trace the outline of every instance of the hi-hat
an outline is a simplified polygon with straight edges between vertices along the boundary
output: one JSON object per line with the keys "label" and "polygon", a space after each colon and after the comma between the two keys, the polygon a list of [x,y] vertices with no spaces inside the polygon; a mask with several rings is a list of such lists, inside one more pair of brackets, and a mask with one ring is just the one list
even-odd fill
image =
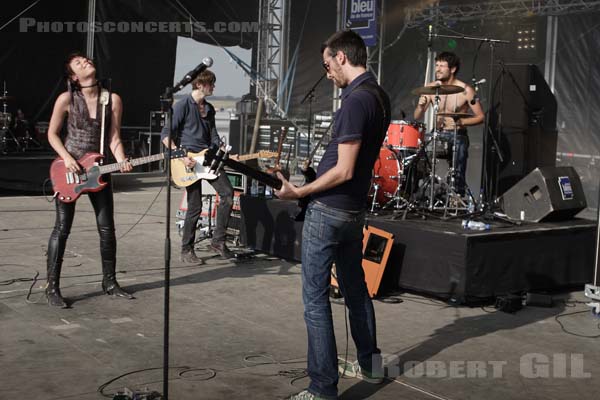
{"label": "hi-hat", "polygon": [[456,119],[463,118],[468,118],[473,116],[473,115],[468,113],[454,112],[438,112],[437,115],[439,117],[448,117]]}
{"label": "hi-hat", "polygon": [[411,93],[415,95],[446,95],[458,93],[462,92],[465,90],[463,87],[454,85],[437,85],[431,86],[420,87],[412,90]]}

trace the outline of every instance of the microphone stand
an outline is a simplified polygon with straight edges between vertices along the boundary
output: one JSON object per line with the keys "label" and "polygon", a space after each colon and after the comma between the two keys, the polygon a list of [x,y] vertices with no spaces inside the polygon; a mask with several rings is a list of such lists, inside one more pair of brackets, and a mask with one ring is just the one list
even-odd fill
{"label": "microphone stand", "polygon": [[[511,41],[497,39],[467,36],[449,35],[444,35],[434,34],[435,37],[477,41],[480,42],[478,52],[484,42],[489,44],[490,50],[489,79],[488,80],[489,84],[488,89],[488,102],[485,121],[484,121],[482,168],[480,204],[480,209],[484,212],[491,209],[491,205],[494,201],[493,197],[494,195],[492,187],[496,185],[494,183],[489,180],[495,180],[496,176],[489,177],[487,166],[488,164],[488,147],[491,147],[491,151],[496,153],[501,160],[503,158],[498,144],[491,131],[490,122],[490,113],[493,101],[492,96],[494,56],[495,44],[509,44]],[[488,135],[491,140],[492,146],[488,146]],[[496,161],[494,157],[491,161],[492,163]],[[473,64],[473,71],[475,66],[475,61]]]}
{"label": "microphone stand", "polygon": [[168,400],[169,364],[169,332],[170,310],[170,272],[171,252],[170,229],[171,195],[171,186],[169,181],[171,172],[171,150],[172,136],[171,127],[172,113],[173,95],[176,89],[172,87],[167,87],[160,99],[161,105],[161,111],[166,113],[165,120],[165,127],[167,131],[167,139],[166,166],[165,170],[166,176],[165,182],[166,186],[166,212],[165,223],[166,227],[164,249],[164,266],[165,270],[164,277],[164,319],[163,342],[163,399]]}
{"label": "microphone stand", "polygon": [[311,150],[310,147],[310,140],[312,121],[312,103],[314,99],[315,95],[314,93],[320,82],[325,78],[326,74],[325,72],[315,83],[307,93],[301,101],[300,104],[304,104],[308,99],[309,103],[308,128],[307,137],[307,159],[310,155]]}
{"label": "microphone stand", "polygon": [[165,182],[166,186],[166,215],[165,219],[166,229],[165,233],[164,254],[165,269],[164,314],[163,351],[163,399],[168,400],[168,383],[169,361],[169,334],[170,312],[170,272],[171,252],[170,229],[171,193],[170,177],[171,173],[171,164],[170,164],[172,153],[171,147],[172,141],[172,113],[173,95],[182,89],[195,79],[200,73],[214,64],[210,57],[206,57],[202,62],[191,71],[186,74],[175,86],[166,88],[164,93],[160,96],[161,111],[166,113],[165,122],[165,126],[167,133],[167,137],[166,166],[165,170],[166,176]]}

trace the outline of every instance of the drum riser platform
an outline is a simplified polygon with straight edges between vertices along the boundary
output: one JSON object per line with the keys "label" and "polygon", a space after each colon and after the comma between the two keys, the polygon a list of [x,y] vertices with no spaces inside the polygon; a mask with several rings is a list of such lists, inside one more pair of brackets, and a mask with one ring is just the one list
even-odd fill
{"label": "drum riser platform", "polygon": [[[576,219],[562,222],[531,224],[518,227],[508,226],[494,227],[489,231],[464,231],[461,227],[460,220],[444,221],[433,219],[422,220],[414,217],[405,221],[391,220],[389,216],[371,216],[368,224],[396,235],[380,289],[380,295],[399,288],[427,294],[461,303],[472,303],[504,294],[531,290],[542,291],[554,291],[583,285],[592,281],[596,227],[592,221]],[[300,251],[302,223],[294,222],[291,216],[296,212],[296,202],[247,196],[241,196],[242,217],[241,238],[242,243],[252,248],[283,258],[300,261]]]}

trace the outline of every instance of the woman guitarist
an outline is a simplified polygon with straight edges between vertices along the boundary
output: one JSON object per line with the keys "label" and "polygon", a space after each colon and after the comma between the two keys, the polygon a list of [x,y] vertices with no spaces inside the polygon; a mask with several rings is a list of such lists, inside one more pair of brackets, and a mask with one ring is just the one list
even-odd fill
{"label": "woman guitarist", "polygon": [[[101,145],[104,141],[100,132],[105,132],[110,149],[118,162],[126,161],[120,134],[122,107],[121,98],[116,94],[103,91],[96,77],[96,70],[92,60],[80,53],[73,53],[67,57],[64,67],[68,90],[57,97],[48,129],[48,142],[63,160],[67,169],[73,173],[84,172],[76,160],[89,152],[104,152]],[[123,290],[116,281],[116,243],[113,213],[113,197],[110,176],[106,176],[107,186],[100,191],[87,193],[94,209],[100,240],[100,250],[103,274],[102,287],[106,294],[130,299],[134,297]],[[56,215],[55,225],[49,240],[47,255],[47,282],[46,293],[48,304],[52,306],[66,308],[67,304],[61,294],[59,286],[62,263],[67,240],[74,218],[76,202],[65,203],[55,197]],[[63,144],[60,134],[65,116],[67,116],[67,135]],[[120,171],[127,172],[132,170],[132,165],[126,162]],[[105,118],[102,122],[102,107],[106,107]]]}

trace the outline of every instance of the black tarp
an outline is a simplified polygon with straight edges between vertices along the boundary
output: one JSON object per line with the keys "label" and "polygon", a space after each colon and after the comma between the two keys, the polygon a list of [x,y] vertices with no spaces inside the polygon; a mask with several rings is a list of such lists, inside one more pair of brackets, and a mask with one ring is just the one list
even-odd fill
{"label": "black tarp", "polygon": [[[298,46],[297,62],[290,99],[289,111],[291,115],[308,118],[308,101],[301,105],[300,103],[310,89],[324,72],[320,50],[320,45],[335,31],[336,25],[337,0],[309,0],[305,1],[292,1],[290,31],[290,60]],[[312,107],[313,112],[328,111],[332,110],[333,87],[332,83],[324,79],[316,89]]]}
{"label": "black tarp", "polygon": [[[68,22],[87,22],[87,1],[51,0],[42,0],[37,3],[3,2],[0,26],[4,25],[32,4],[34,5],[0,32],[0,81],[6,81],[10,94],[18,98],[11,106],[12,113],[20,106],[32,121],[48,121],[55,98],[65,88],[62,78],[63,61],[66,55],[75,50],[85,51],[87,34],[74,27],[72,32],[65,32]],[[168,32],[140,32],[136,33],[100,32],[95,34],[95,58],[100,78],[111,78],[113,90],[122,96],[124,104],[123,125],[148,125],[149,111],[159,108],[159,97],[167,85],[172,82],[175,64],[176,41],[178,35],[190,36],[190,32]],[[212,0],[199,1],[189,0],[101,0],[96,3],[96,22],[134,22],[145,21],[168,22],[201,22],[209,29],[217,22],[257,22],[258,1]],[[205,43],[251,48],[256,39],[256,32],[233,32],[226,30],[207,34],[195,31],[192,38]],[[22,18],[33,18],[38,22],[50,24],[50,29],[42,33],[36,25],[20,32]],[[52,29],[53,21],[62,31]],[[206,55],[198,55],[199,62]]]}
{"label": "black tarp", "polygon": [[[17,19],[0,31],[0,82],[5,82],[10,95],[17,99],[10,104],[9,112],[14,113],[17,108],[21,108],[29,119],[48,121],[54,100],[65,87],[62,78],[63,63],[66,55],[75,49],[85,49],[86,37],[82,34],[63,32],[43,32],[44,27],[39,31],[34,27],[21,31],[21,20]],[[87,21],[87,2],[74,2],[66,0],[49,1],[45,0],[30,9],[20,18],[32,18],[38,21],[52,22],[57,21]],[[25,2],[3,2],[0,26],[4,25],[26,8]]]}

